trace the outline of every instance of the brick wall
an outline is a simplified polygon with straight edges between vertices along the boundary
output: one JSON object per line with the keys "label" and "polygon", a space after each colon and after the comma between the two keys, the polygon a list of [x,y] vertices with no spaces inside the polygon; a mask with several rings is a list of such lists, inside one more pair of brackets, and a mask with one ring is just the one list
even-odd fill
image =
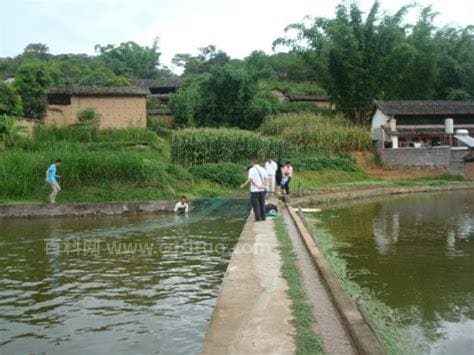
{"label": "brick wall", "polygon": [[437,168],[441,167],[448,168],[451,160],[451,148],[447,146],[445,147],[413,148],[387,149],[379,150],[379,155],[383,164],[390,167],[408,166],[412,166],[432,168]]}
{"label": "brick wall", "polygon": [[447,146],[440,147],[416,148],[385,149],[377,151],[383,164],[388,167],[418,167],[431,169],[438,168],[442,168],[451,174],[460,175],[466,175],[466,167],[463,158],[468,154],[468,150],[454,150]]}
{"label": "brick wall", "polygon": [[45,122],[46,125],[66,126],[77,123],[77,113],[84,108],[91,107],[101,114],[101,119],[100,128],[124,128],[133,127],[146,128],[146,96],[96,96],[71,96],[71,105],[49,105]]}

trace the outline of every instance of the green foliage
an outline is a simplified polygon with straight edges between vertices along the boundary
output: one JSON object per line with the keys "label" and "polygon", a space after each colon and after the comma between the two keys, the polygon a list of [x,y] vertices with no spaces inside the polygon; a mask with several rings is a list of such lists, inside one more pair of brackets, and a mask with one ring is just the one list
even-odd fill
{"label": "green foliage", "polygon": [[21,137],[21,133],[24,132],[25,128],[24,126],[20,126],[16,125],[16,119],[7,115],[3,114],[0,117],[0,142],[7,148],[12,147]]}
{"label": "green foliage", "polygon": [[346,157],[315,156],[310,156],[298,155],[289,159],[291,161],[292,165],[296,171],[311,171],[334,170],[338,170],[350,172],[355,172],[360,170],[355,161]]}
{"label": "green foliage", "polygon": [[177,92],[172,96],[170,105],[178,126],[237,127],[247,129],[252,129],[259,126],[265,115],[275,112],[276,102],[274,98],[267,94],[259,93],[256,79],[250,76],[244,69],[232,64],[228,64],[221,66],[212,66],[209,73],[189,76]]}
{"label": "green foliage", "polygon": [[237,162],[257,158],[264,159],[271,155],[275,159],[288,155],[292,149],[292,146],[280,140],[271,138],[264,137],[252,132],[235,129],[184,129],[176,133],[172,138],[171,147],[172,158],[175,162],[194,165],[209,163],[230,162]]}
{"label": "green foliage", "polygon": [[97,45],[95,48],[99,54],[99,58],[106,63],[107,67],[117,75],[129,78],[135,78],[140,79],[144,78],[155,79],[161,77],[163,73],[158,69],[160,53],[159,54],[158,39],[155,39],[151,47],[145,46],[141,46],[132,41],[121,44],[117,46],[111,45],[103,46]]}
{"label": "green foliage", "polygon": [[221,185],[237,188],[245,179],[245,167],[241,165],[233,163],[209,163],[191,167],[190,171],[192,175],[196,178],[201,179],[206,179],[217,183]]}
{"label": "green foliage", "polygon": [[246,70],[259,79],[265,79],[270,80],[276,83],[281,83],[282,81],[303,82],[310,80],[318,80],[318,75],[311,66],[306,65],[303,56],[295,52],[283,53],[283,52],[267,55],[265,52],[256,50],[252,52],[249,56],[244,59]]}
{"label": "green foliage", "polygon": [[77,82],[77,85],[82,86],[105,86],[107,87],[112,86],[130,86],[129,81],[124,77],[119,76],[114,74],[111,70],[107,68],[102,68],[104,69],[87,71],[83,76],[81,76]]}
{"label": "green foliage", "polygon": [[52,80],[46,65],[38,62],[29,62],[21,65],[18,69],[13,86],[18,92],[22,99],[24,109],[24,113],[26,117],[34,119],[41,119],[45,113],[47,104],[46,97],[47,87],[52,84]]}
{"label": "green foliage", "polygon": [[354,126],[346,119],[339,117],[327,117],[309,114],[284,114],[270,117],[266,119],[260,130],[265,135],[271,135],[276,136],[285,141],[305,149],[316,150],[322,153],[339,154],[346,152],[370,150],[371,146],[371,138],[367,129]]}
{"label": "green foliage", "polygon": [[207,47],[199,48],[199,53],[196,57],[186,53],[180,53],[176,54],[172,60],[173,64],[179,67],[184,67],[184,75],[200,74],[209,72],[213,66],[221,66],[226,64],[230,62],[230,57],[226,53],[222,51],[217,49],[214,45],[208,45]]}
{"label": "green foliage", "polygon": [[273,44],[288,46],[300,53],[305,59],[307,64],[320,74],[320,80],[339,110],[358,123],[365,123],[370,113],[370,106],[374,98],[387,100],[414,99],[446,99],[460,93],[463,98],[474,97],[474,40],[472,26],[461,29],[450,27],[436,28],[433,23],[435,14],[430,7],[423,8],[415,25],[408,25],[404,20],[405,15],[412,6],[405,6],[393,15],[379,13],[380,3],[376,0],[365,18],[356,2],[341,3],[337,6],[334,18],[317,17],[312,19],[312,23],[299,23],[290,25],[285,29],[290,33],[296,33],[295,37],[277,39]]}
{"label": "green foliage", "polygon": [[60,183],[67,188],[94,186],[101,184],[123,182],[130,183],[136,186],[149,186],[159,188],[169,188],[169,177],[166,173],[165,165],[155,159],[147,159],[144,153],[119,151],[112,154],[108,152],[96,152],[84,150],[79,151],[64,149],[54,149],[54,150],[35,152],[26,152],[19,150],[8,150],[0,155],[0,176],[2,183],[0,190],[0,198],[4,199],[11,198],[19,198],[40,193],[44,186],[44,173],[48,165],[57,158],[62,159],[61,176],[64,176]]}
{"label": "green foliage", "polygon": [[0,81],[0,115],[4,115],[3,114],[11,116],[19,117],[23,115],[23,110],[21,98],[14,88],[10,85]]}
{"label": "green foliage", "polygon": [[120,129],[104,129],[100,130],[90,125],[77,125],[63,128],[39,126],[35,127],[34,136],[34,140],[25,140],[20,146],[29,151],[39,151],[47,149],[52,146],[54,147],[59,146],[75,150],[103,151],[138,150],[151,149],[157,151],[162,158],[169,156],[169,149],[167,144],[152,131],[147,129],[134,128]]}
{"label": "green foliage", "polygon": [[91,107],[87,107],[79,111],[77,114],[78,121],[83,124],[89,124],[98,126],[100,122],[101,116],[99,113],[97,113],[95,109]]}

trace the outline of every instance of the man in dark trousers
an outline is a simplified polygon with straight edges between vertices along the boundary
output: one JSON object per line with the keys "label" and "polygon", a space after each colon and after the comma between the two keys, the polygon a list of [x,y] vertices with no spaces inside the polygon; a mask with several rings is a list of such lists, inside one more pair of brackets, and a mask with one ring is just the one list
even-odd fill
{"label": "man in dark trousers", "polygon": [[256,159],[252,159],[251,166],[248,171],[248,178],[245,183],[240,186],[242,190],[246,185],[250,184],[250,189],[251,195],[250,199],[254,212],[256,221],[264,221],[266,217],[265,208],[265,204],[266,186],[268,183],[268,175],[265,169],[259,166]]}

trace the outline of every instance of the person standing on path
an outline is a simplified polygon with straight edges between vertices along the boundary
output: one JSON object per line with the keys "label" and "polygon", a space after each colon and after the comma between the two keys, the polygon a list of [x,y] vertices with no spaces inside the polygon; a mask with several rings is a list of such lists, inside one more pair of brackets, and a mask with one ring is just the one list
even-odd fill
{"label": "person standing on path", "polygon": [[268,182],[268,175],[265,169],[259,166],[257,160],[253,159],[251,162],[251,166],[248,172],[248,178],[245,183],[241,184],[241,190],[250,183],[250,189],[251,195],[250,200],[253,208],[256,221],[263,221],[266,219],[265,204],[265,199],[266,191],[265,186]]}
{"label": "person standing on path", "polygon": [[282,169],[282,180],[281,184],[286,193],[286,196],[290,194],[289,184],[290,184],[293,172],[293,168],[290,162],[286,162]]}
{"label": "person standing on path", "polygon": [[49,194],[49,199],[51,204],[55,204],[56,202],[56,198],[57,194],[61,191],[61,189],[57,181],[57,180],[61,176],[56,174],[57,168],[57,167],[61,166],[61,160],[57,159],[54,163],[50,165],[46,172],[46,181],[51,187],[52,191],[50,195]]}
{"label": "person standing on path", "polygon": [[275,191],[276,173],[278,169],[278,164],[274,161],[273,161],[271,157],[270,156],[265,164],[265,169],[267,172],[269,181],[268,186],[268,190],[270,193],[274,193]]}

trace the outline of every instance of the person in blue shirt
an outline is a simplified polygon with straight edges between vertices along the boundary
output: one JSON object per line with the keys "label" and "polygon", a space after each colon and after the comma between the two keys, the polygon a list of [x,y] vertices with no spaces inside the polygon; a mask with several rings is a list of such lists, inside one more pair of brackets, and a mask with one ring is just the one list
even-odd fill
{"label": "person in blue shirt", "polygon": [[61,191],[60,185],[58,183],[57,178],[58,180],[61,176],[56,174],[57,170],[58,169],[56,168],[61,166],[61,160],[57,159],[54,163],[50,165],[46,172],[46,182],[51,186],[52,190],[51,194],[49,195],[49,199],[51,204],[55,204],[56,202],[56,198],[57,194]]}

